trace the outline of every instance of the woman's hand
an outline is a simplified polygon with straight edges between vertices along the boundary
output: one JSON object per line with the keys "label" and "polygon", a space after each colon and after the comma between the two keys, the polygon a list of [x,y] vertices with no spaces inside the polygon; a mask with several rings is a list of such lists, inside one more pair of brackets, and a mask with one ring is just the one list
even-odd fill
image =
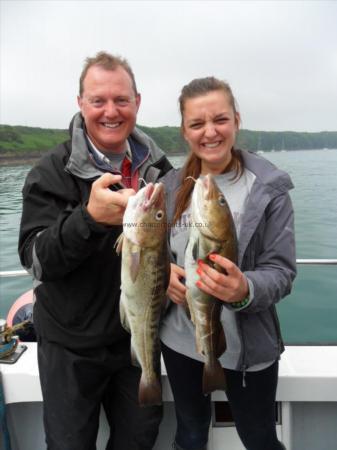
{"label": "woman's hand", "polygon": [[199,259],[197,272],[200,278],[196,283],[197,287],[203,291],[225,302],[231,303],[241,301],[249,295],[249,288],[247,279],[237,266],[233,262],[228,259],[216,254],[210,254],[209,259],[224,269],[224,273],[221,273],[207,265]]}
{"label": "woman's hand", "polygon": [[184,284],[185,274],[185,270],[179,266],[175,264],[171,263],[171,269],[169,286],[167,290],[167,294],[172,301],[177,304],[184,305],[186,302],[186,288]]}

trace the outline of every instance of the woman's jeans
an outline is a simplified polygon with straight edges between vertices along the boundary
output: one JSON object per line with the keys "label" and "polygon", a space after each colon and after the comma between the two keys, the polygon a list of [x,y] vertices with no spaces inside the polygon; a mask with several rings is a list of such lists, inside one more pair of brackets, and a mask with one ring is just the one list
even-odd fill
{"label": "woman's jeans", "polygon": [[[276,433],[276,417],[275,400],[278,376],[278,361],[266,369],[256,372],[245,372],[245,388],[243,384],[243,372],[226,369],[226,374],[228,387],[227,395],[238,434],[247,450],[280,450],[285,448],[278,440]],[[167,372],[174,398],[177,421],[177,429],[175,439],[178,448],[186,450],[201,450],[206,449],[211,418],[211,400],[209,395],[205,396],[202,392],[202,377],[204,364],[174,351],[162,343],[162,350]],[[225,441],[222,449],[226,449]]]}

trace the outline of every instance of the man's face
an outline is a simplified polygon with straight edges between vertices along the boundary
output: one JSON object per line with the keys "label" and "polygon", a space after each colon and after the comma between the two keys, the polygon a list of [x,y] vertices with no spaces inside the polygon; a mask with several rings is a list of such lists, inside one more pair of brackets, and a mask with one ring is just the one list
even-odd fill
{"label": "man's face", "polygon": [[140,103],[140,95],[134,92],[130,75],[120,66],[113,70],[106,70],[99,66],[92,66],[88,70],[83,82],[83,91],[82,96],[78,97],[78,104],[85,121],[87,132],[94,145],[100,150],[107,152],[120,152],[124,150],[127,137],[131,134],[136,122],[136,118]]}

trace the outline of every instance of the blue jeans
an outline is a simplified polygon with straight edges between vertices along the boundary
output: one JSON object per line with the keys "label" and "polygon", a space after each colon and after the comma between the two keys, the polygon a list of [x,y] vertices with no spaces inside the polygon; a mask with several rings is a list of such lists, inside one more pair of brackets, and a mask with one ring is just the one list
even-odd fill
{"label": "blue jeans", "polygon": [[[249,450],[280,450],[285,448],[277,439],[276,430],[275,400],[278,376],[278,361],[265,370],[245,373],[246,387],[243,387],[243,372],[226,369],[226,373],[228,388],[227,395],[237,430],[243,444]],[[177,446],[185,450],[201,450],[206,449],[211,418],[211,398],[202,394],[202,383],[203,363],[180,354],[167,347],[162,342],[162,350],[167,372],[175,402],[177,422],[177,429],[175,439]]]}

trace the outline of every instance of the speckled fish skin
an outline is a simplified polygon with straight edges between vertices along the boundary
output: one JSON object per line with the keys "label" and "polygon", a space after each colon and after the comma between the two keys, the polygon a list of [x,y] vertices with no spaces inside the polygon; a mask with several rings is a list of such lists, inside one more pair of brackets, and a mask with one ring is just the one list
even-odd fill
{"label": "speckled fish skin", "polygon": [[218,359],[226,348],[225,334],[220,319],[223,302],[199,289],[195,283],[200,279],[196,271],[199,260],[223,273],[222,267],[212,263],[208,257],[211,253],[217,253],[237,263],[237,241],[235,227],[230,209],[224,196],[213,178],[210,174],[197,180],[193,191],[191,203],[192,227],[185,255],[185,261],[187,296],[187,301],[192,321],[195,326],[197,352],[204,357],[203,390],[204,394],[208,394],[216,390],[226,390],[226,383],[225,374]]}
{"label": "speckled fish skin", "polygon": [[139,386],[139,404],[143,406],[158,405],[162,403],[160,360],[159,323],[166,299],[166,290],[168,285],[170,267],[167,249],[167,223],[164,186],[160,183],[154,184],[150,183],[134,196],[130,198],[124,215],[122,246],[121,300],[120,304],[121,322],[125,329],[131,333],[131,352],[133,362],[141,367],[142,374]]}

